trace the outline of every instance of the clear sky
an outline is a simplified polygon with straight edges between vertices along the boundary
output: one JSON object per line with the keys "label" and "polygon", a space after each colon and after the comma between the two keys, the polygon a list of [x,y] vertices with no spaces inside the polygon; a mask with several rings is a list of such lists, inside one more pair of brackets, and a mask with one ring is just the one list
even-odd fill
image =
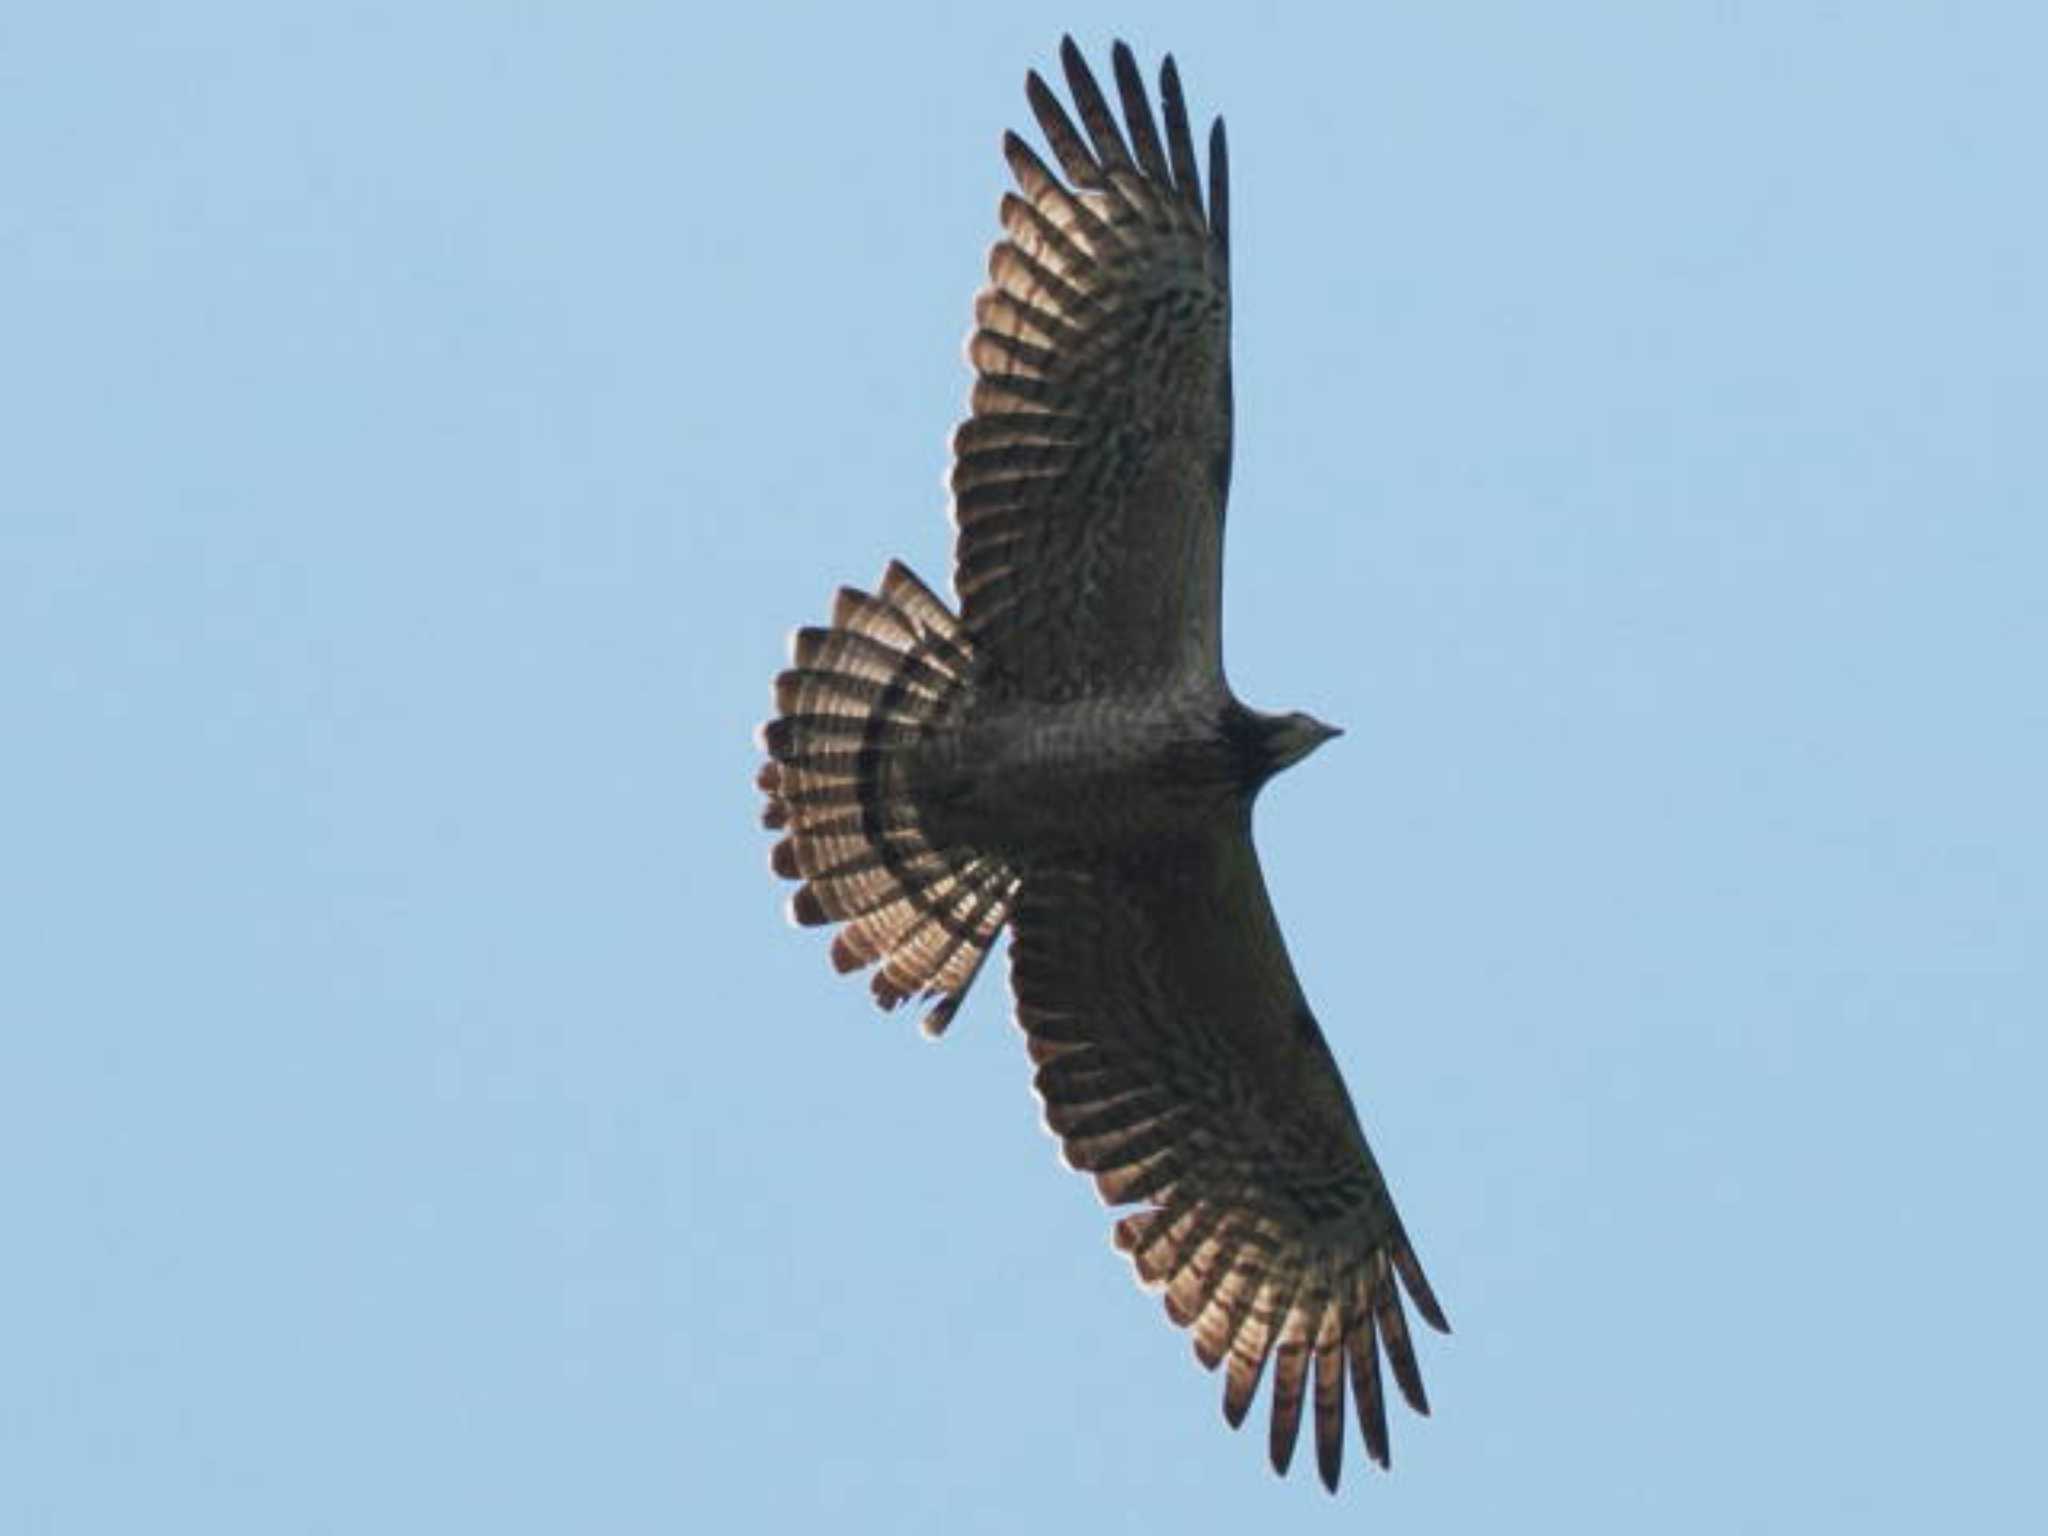
{"label": "clear sky", "polygon": [[[1112,1531],[1314,1528],[1426,1532],[2020,1529],[2040,1518],[2048,993],[2048,279],[2040,7],[1774,3],[777,9],[676,4],[11,6],[0,24],[0,1189],[0,1528],[10,1532]],[[1113,35],[1178,56],[1194,111],[1232,131],[1239,429],[1227,580],[1231,678],[1253,704],[1313,710],[1350,733],[1266,793],[1258,835],[1297,963],[1457,1334],[1421,1340],[1436,1417],[1396,1416],[1391,1477],[1352,1454],[1338,1501],[1222,1425],[1218,1391],[1108,1246],[1109,1216],[1044,1135],[996,972],[937,1047],[829,970],[821,937],[787,927],[749,779],[786,632],[897,555],[945,583],[944,442],[966,398],[961,344],[1003,180],[997,140],[1069,27],[1099,60]]]}

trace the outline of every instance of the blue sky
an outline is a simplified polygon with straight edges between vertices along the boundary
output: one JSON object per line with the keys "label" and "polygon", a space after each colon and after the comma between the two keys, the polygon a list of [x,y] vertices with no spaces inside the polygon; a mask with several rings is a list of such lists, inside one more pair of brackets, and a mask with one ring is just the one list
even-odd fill
{"label": "blue sky", "polygon": [[[10,1531],[1135,1530],[1292,1521],[1428,1531],[2016,1528],[2037,1505],[2048,942],[2048,274],[2037,7],[1617,4],[1077,11],[568,5],[16,7],[0,25],[0,420],[0,838],[0,1163],[11,1258],[0,1274],[0,1526]],[[1108,1244],[1109,1218],[1043,1135],[999,976],[933,1047],[782,922],[750,774],[784,635],[896,555],[945,581],[944,443],[966,397],[960,346],[1004,178],[996,143],[1068,27],[1100,59],[1113,35],[1178,56],[1194,112],[1232,130],[1239,433],[1226,595],[1232,681],[1255,705],[1310,709],[1350,732],[1264,797],[1259,840],[1297,963],[1457,1334],[1421,1341],[1436,1417],[1395,1419],[1393,1474],[1280,1482]]]}

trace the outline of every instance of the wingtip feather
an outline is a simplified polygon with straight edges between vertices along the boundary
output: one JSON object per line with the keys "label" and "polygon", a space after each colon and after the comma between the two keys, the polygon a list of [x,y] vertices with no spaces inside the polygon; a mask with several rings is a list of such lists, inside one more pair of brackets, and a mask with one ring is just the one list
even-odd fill
{"label": "wingtip feather", "polygon": [[1452,1329],[1411,1246],[1403,1240],[1394,1250],[1393,1261],[1404,1288],[1424,1320],[1437,1332],[1448,1335]]}

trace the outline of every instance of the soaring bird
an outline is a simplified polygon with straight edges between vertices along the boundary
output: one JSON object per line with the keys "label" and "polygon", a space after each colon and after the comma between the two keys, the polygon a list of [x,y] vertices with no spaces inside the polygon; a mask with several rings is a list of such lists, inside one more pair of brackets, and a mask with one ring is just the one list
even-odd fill
{"label": "soaring bird", "polygon": [[1339,1484],[1348,1385],[1368,1455],[1389,1463],[1382,1355],[1411,1407],[1428,1412],[1401,1295],[1434,1329],[1449,1332],[1284,946],[1252,840],[1252,807],[1263,784],[1338,733],[1307,714],[1250,710],[1229,689],[1220,652],[1221,547],[1232,459],[1228,167],[1222,120],[1209,132],[1207,199],[1178,73],[1170,56],[1159,74],[1159,120],[1129,47],[1112,51],[1121,121],[1070,37],[1060,50],[1074,115],[1035,71],[1025,93],[1058,170],[1012,132],[1002,146],[1012,176],[970,334],[971,411],[952,439],[957,613],[898,561],[871,593],[840,589],[827,626],[798,629],[762,739],[773,870],[800,884],[789,905],[797,923],[838,926],[830,956],[841,972],[870,966],[881,1006],[922,999],[928,1033],[943,1032],[1006,927],[1015,1000],[1047,1126],[1111,1206],[1133,1206],[1113,1235],[1206,1367],[1225,1370],[1224,1416],[1238,1426],[1271,1365],[1270,1460],[1284,1474],[1310,1402],[1322,1482]]}

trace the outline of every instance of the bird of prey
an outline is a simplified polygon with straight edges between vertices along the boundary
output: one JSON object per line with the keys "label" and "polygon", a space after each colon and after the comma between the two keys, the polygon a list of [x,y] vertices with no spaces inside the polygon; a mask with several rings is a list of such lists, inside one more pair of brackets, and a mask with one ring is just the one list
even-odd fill
{"label": "bird of prey", "polygon": [[1070,37],[1060,51],[1074,116],[1035,71],[1025,93],[1057,169],[1012,132],[1002,146],[1018,190],[1006,195],[970,337],[971,412],[953,437],[956,614],[902,563],[890,563],[875,593],[841,589],[828,625],[797,630],[762,739],[773,870],[799,883],[790,910],[799,924],[839,925],[830,956],[841,972],[871,966],[881,1006],[923,999],[928,1033],[943,1032],[1007,926],[1012,984],[1047,1125],[1111,1206],[1135,1206],[1114,1237],[1207,1367],[1225,1369],[1224,1415],[1237,1426],[1271,1366],[1270,1460],[1285,1473],[1309,1402],[1322,1481],[1338,1486],[1348,1385],[1368,1455],[1389,1462],[1381,1356],[1413,1409],[1428,1412],[1401,1293],[1433,1328],[1448,1330],[1285,949],[1252,841],[1251,808],[1265,781],[1338,733],[1305,713],[1266,714],[1240,704],[1224,678],[1220,630],[1221,544],[1232,458],[1228,173],[1222,120],[1211,126],[1206,196],[1177,69],[1164,61],[1155,111],[1129,48],[1112,52],[1121,121]]}

